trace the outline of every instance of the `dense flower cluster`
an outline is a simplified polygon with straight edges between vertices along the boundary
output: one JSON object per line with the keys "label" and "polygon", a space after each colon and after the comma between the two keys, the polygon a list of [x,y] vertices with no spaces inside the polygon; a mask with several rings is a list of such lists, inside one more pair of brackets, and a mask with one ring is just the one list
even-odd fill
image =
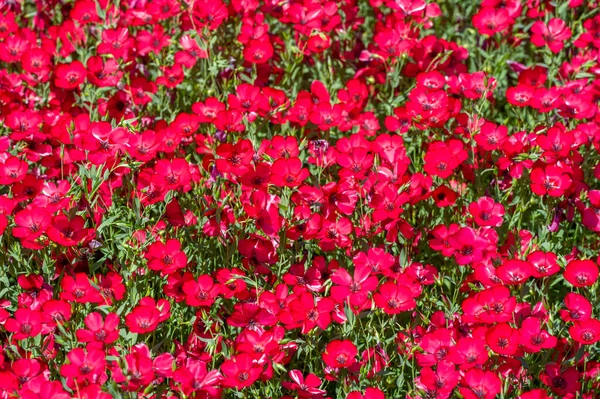
{"label": "dense flower cluster", "polygon": [[470,1],[392,0],[0,0],[0,398],[50,399],[169,398],[312,398],[385,399],[597,398],[600,387],[600,252],[600,8],[595,0],[494,0]]}

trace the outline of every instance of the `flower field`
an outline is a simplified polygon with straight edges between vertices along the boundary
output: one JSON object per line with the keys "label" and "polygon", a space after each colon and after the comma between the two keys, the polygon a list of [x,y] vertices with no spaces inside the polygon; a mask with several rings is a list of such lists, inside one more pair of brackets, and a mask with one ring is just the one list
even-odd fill
{"label": "flower field", "polygon": [[170,399],[205,398],[491,399],[600,398],[600,3],[589,0],[0,0],[0,399]]}

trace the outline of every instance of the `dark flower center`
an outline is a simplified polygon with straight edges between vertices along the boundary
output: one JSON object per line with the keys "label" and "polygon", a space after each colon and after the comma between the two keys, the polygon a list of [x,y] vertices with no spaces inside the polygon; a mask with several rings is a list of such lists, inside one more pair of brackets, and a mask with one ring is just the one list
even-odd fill
{"label": "dark flower center", "polygon": [[557,376],[552,379],[552,386],[559,389],[564,389],[567,387],[567,383],[565,379],[559,376]]}
{"label": "dark flower center", "polygon": [[249,376],[249,373],[247,372],[240,372],[238,375],[238,379],[240,382],[244,382],[248,380]]}
{"label": "dark flower center", "polygon": [[348,359],[346,354],[339,354],[335,359],[337,363],[341,365],[345,365],[346,364]]}

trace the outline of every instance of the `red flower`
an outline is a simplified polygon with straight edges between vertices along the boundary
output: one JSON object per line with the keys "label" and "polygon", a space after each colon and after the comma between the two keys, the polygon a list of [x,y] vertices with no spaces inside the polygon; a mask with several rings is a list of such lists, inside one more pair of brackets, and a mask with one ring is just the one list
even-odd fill
{"label": "red flower", "polygon": [[539,166],[534,168],[531,172],[530,178],[531,180],[531,189],[535,194],[542,195],[547,195],[554,197],[558,197],[562,196],[572,183],[571,177],[560,167],[556,165],[547,165],[543,167]]}
{"label": "red flower", "polygon": [[226,107],[224,103],[220,102],[217,98],[213,97],[209,97],[203,102],[197,102],[192,105],[192,111],[199,116],[199,122],[203,123],[212,122],[216,118],[220,111],[224,111]]}
{"label": "red flower", "polygon": [[394,263],[394,257],[381,248],[371,248],[366,252],[360,252],[354,256],[353,261],[356,268],[360,268],[367,267],[371,269],[371,274],[378,274],[383,272],[391,267]]}
{"label": "red flower", "polygon": [[36,207],[29,207],[15,214],[14,222],[17,226],[12,229],[12,235],[20,239],[25,247],[35,249],[39,249],[43,247],[35,241],[45,233],[51,222],[51,216],[44,209]]}
{"label": "red flower", "polygon": [[115,301],[120,301],[125,295],[126,288],[123,282],[123,277],[115,272],[111,271],[104,275],[99,276],[98,286],[99,286],[103,304],[110,305]]}
{"label": "red flower", "polygon": [[535,389],[530,391],[522,393],[521,395],[516,398],[518,399],[551,399],[551,398],[544,389]]}
{"label": "red flower", "polygon": [[322,396],[326,394],[326,391],[319,388],[321,384],[321,379],[314,374],[310,373],[305,378],[300,370],[290,370],[288,373],[293,382],[283,381],[282,385],[284,388],[296,391],[299,397],[310,398]]}
{"label": "red flower", "polygon": [[450,394],[456,386],[461,375],[456,370],[455,365],[446,361],[441,361],[437,366],[435,371],[430,367],[424,367],[421,371],[421,375],[419,376],[418,385],[421,385],[425,387],[426,391],[435,392],[436,396],[442,397]]}
{"label": "red flower", "polygon": [[454,249],[453,254],[455,257],[457,264],[461,265],[472,264],[482,260],[484,255],[484,250],[488,247],[488,242],[482,237],[477,234],[475,230],[467,227],[466,227],[460,229],[448,238],[448,242]]}
{"label": "red flower", "polygon": [[252,40],[245,46],[243,54],[245,60],[251,63],[256,64],[261,64],[265,63],[272,58],[274,50],[272,45],[268,38],[260,40]]}
{"label": "red flower", "polygon": [[348,236],[352,231],[352,224],[349,219],[342,217],[336,220],[328,219],[322,220],[322,226],[320,232],[318,233],[319,245],[323,250],[328,251],[334,250],[336,246],[343,248],[349,246],[351,242]]}
{"label": "red flower", "polygon": [[541,21],[537,21],[531,28],[532,35],[531,38],[531,42],[540,48],[546,44],[553,53],[558,53],[563,49],[565,42],[572,36],[571,31],[564,21],[558,18],[552,18],[549,22],[547,26]]}
{"label": "red flower", "polygon": [[438,176],[443,179],[450,177],[455,169],[467,158],[467,153],[464,149],[464,145],[460,140],[452,139],[447,142],[436,141],[430,145],[425,156],[425,162],[424,170],[429,174],[433,176]]}
{"label": "red flower", "polygon": [[495,287],[481,291],[472,297],[468,298],[462,303],[462,307],[464,314],[464,320],[468,322],[481,322],[491,324],[497,322],[504,323],[513,321],[513,312],[516,307],[516,298],[512,296],[509,289],[503,286],[495,286]]}
{"label": "red flower", "polygon": [[322,358],[326,365],[333,368],[347,368],[352,366],[356,361],[355,357],[358,353],[357,349],[353,342],[348,340],[335,340],[329,343],[328,343],[322,356]]}
{"label": "red flower", "polygon": [[302,327],[301,333],[306,334],[317,326],[324,330],[328,327],[331,322],[331,313],[334,307],[334,302],[328,298],[315,298],[311,292],[303,292],[298,298],[293,300],[287,305],[288,311],[283,310],[279,317],[281,322],[285,324],[287,329]]}
{"label": "red flower", "polygon": [[223,374],[223,378],[222,382],[223,386],[233,388],[239,389],[247,387],[253,384],[260,376],[263,371],[263,366],[257,364],[250,355],[243,353],[226,360],[221,366],[221,371]]}
{"label": "red flower", "polygon": [[94,312],[86,315],[84,322],[87,329],[79,329],[76,331],[76,335],[79,342],[86,342],[91,344],[88,345],[99,345],[101,349],[103,344],[109,344],[115,342],[119,337],[119,332],[118,328],[120,320],[119,316],[114,313],[109,313],[103,321],[102,316],[99,312]]}
{"label": "red flower", "polygon": [[153,178],[153,182],[170,190],[176,190],[180,188],[184,188],[191,182],[191,177],[190,164],[184,159],[177,158],[169,160],[164,159],[157,162],[155,168],[156,174]]}
{"label": "red flower", "polygon": [[502,384],[499,377],[494,373],[490,371],[478,369],[471,369],[464,375],[464,382],[467,387],[458,389],[465,399],[494,399],[501,391]]}
{"label": "red flower", "polygon": [[247,293],[246,289],[247,285],[243,278],[245,277],[245,273],[239,269],[235,268],[231,269],[225,268],[217,270],[216,277],[217,282],[221,284],[221,293],[225,299],[235,297],[242,299]]}
{"label": "red flower", "polygon": [[269,156],[275,159],[279,158],[283,158],[298,157],[300,153],[297,139],[294,137],[286,137],[277,135],[272,138],[269,143],[270,145],[266,152]]}
{"label": "red flower", "polygon": [[557,258],[556,254],[552,253],[552,252],[534,251],[527,256],[527,260],[533,267],[532,275],[536,278],[540,278],[550,276],[560,271],[560,266],[558,265]]}
{"label": "red flower", "polygon": [[459,339],[454,346],[451,347],[448,356],[448,360],[459,366],[460,369],[465,370],[473,368],[477,366],[485,364],[489,358],[485,340],[483,337],[478,336],[476,337],[467,337]]}
{"label": "red flower", "polygon": [[55,74],[55,80],[54,82],[57,87],[62,88],[68,90],[73,90],[79,87],[85,80],[87,75],[87,71],[85,67],[80,61],[75,61],[69,64],[61,64],[56,67]]}
{"label": "red flower", "polygon": [[385,399],[385,396],[383,392],[378,388],[372,387],[370,387],[365,389],[365,394],[363,395],[358,391],[354,391],[350,392],[346,398],[347,399]]}
{"label": "red flower", "polygon": [[125,149],[128,139],[127,131],[123,128],[113,128],[111,124],[107,122],[93,122],[90,126],[86,133],[76,136],[75,142],[81,148],[88,151],[88,158],[94,165],[100,165],[115,157],[120,151]]}
{"label": "red flower", "polygon": [[[0,164],[0,184],[5,185],[9,185],[16,182],[23,180],[26,175],[29,168],[29,164],[25,161],[13,156],[7,158],[4,162]],[[9,125],[10,115],[6,120],[7,125]]]}
{"label": "red flower", "polygon": [[569,328],[569,334],[575,341],[585,345],[591,345],[599,341],[600,341],[600,320],[589,318],[590,319],[579,321],[581,320],[575,320],[574,325]]}
{"label": "red flower", "polygon": [[71,276],[65,276],[60,283],[63,290],[60,294],[60,298],[69,301],[80,303],[98,303],[102,301],[102,298],[99,293],[91,284],[87,275],[83,273],[77,273],[74,278]]}
{"label": "red flower", "polygon": [[[34,377],[28,376],[19,376],[19,381],[22,378],[27,380],[27,381],[20,390],[20,397],[28,399],[71,399],[71,395],[65,391],[61,382],[59,381],[46,381],[39,375]],[[17,362],[22,361],[27,359],[21,359],[12,364],[14,368],[18,368],[20,366],[16,366]],[[104,398],[98,397],[98,399],[110,399],[108,398]],[[78,396],[82,399],[84,399],[84,396]]]}
{"label": "red flower", "polygon": [[70,13],[70,17],[82,25],[89,24],[93,24],[101,21],[97,13],[96,3],[90,0],[84,0],[76,3]]}
{"label": "red flower", "polygon": [[0,19],[0,39],[4,39],[11,35],[19,30],[19,26],[15,19],[15,13],[10,11],[6,11]]}
{"label": "red flower", "polygon": [[377,46],[377,54],[385,58],[396,57],[410,49],[412,41],[404,39],[402,29],[404,23],[398,24],[400,29],[387,29],[376,33],[373,38],[374,42]]}
{"label": "red flower", "polygon": [[592,310],[592,306],[590,302],[583,296],[579,294],[575,293],[568,293],[564,299],[564,303],[568,310],[563,309],[559,312],[562,319],[566,322],[572,321],[573,322],[585,321],[591,318]]}
{"label": "red flower", "polygon": [[[157,373],[168,376],[172,375],[169,369],[165,375],[164,369],[172,366],[172,361],[168,362],[173,359],[169,356],[165,357],[159,357],[155,358],[156,364],[153,364],[149,348],[144,344],[137,344],[130,349],[131,352],[125,356],[125,366],[123,371],[115,361],[112,365],[111,370],[113,379],[119,383],[124,383],[120,386],[126,391],[134,392],[146,388],[155,378]],[[167,366],[158,363],[162,360],[167,360]],[[126,371],[125,376],[122,372]]]}
{"label": "red flower", "polygon": [[430,265],[423,265],[419,263],[413,262],[408,266],[405,270],[406,275],[417,283],[421,285],[431,285],[435,284],[437,280],[439,275],[438,270],[434,266]]}
{"label": "red flower", "polygon": [[[547,113],[555,109],[560,105],[560,101],[561,93],[558,87],[553,87],[548,89],[541,87],[535,90],[535,96],[531,100],[530,105],[537,110],[542,113]],[[567,110],[567,107],[562,108]]]}
{"label": "red flower", "polygon": [[163,67],[163,75],[156,79],[156,85],[163,85],[169,88],[174,88],[178,86],[184,79],[184,73],[183,68],[181,64],[176,64],[170,67]]}
{"label": "red flower", "polygon": [[563,372],[561,364],[550,363],[546,365],[545,370],[539,376],[540,380],[549,387],[555,393],[563,397],[564,397],[568,394],[580,391],[581,387],[581,383],[579,382],[580,376],[579,372],[573,367],[566,368]]}
{"label": "red flower", "polygon": [[227,320],[227,324],[234,327],[247,327],[253,329],[260,328],[258,327],[272,326],[277,323],[277,317],[265,309],[261,308],[255,304],[251,303],[238,303],[234,306],[234,310]]}
{"label": "red flower", "polygon": [[193,17],[196,22],[194,28],[202,30],[205,26],[212,31],[217,29],[229,16],[227,5],[220,0],[203,0],[194,2],[193,13]]}
{"label": "red flower", "polygon": [[87,352],[80,348],[73,349],[67,354],[70,364],[61,365],[60,374],[64,377],[73,379],[78,383],[102,383],[105,375],[106,361],[104,351],[94,348],[89,348]]}
{"label": "red flower", "polygon": [[370,292],[377,288],[378,284],[378,278],[370,275],[372,270],[368,267],[355,267],[353,277],[343,268],[339,268],[334,271],[331,277],[331,281],[335,284],[331,289],[331,296],[336,302],[341,303],[347,300],[352,310],[357,314],[371,305],[367,299]]}
{"label": "red flower", "polygon": [[89,236],[90,229],[84,228],[85,220],[80,216],[75,216],[71,219],[64,215],[60,214],[53,218],[50,226],[48,229],[47,233],[50,240],[60,245],[68,247],[69,246],[75,246],[79,244]]}
{"label": "red flower", "polygon": [[222,158],[216,160],[216,166],[219,172],[224,173],[229,173],[240,176],[249,171],[249,167],[254,155],[254,150],[250,140],[243,139],[234,144],[227,143],[219,145],[216,152],[219,157]]}
{"label": "red flower", "polygon": [[187,257],[183,251],[181,251],[181,243],[175,239],[168,239],[165,244],[159,241],[154,243],[148,247],[147,251],[144,256],[148,261],[148,268],[155,271],[160,271],[162,275],[167,275],[185,267],[187,263]]}
{"label": "red flower", "polygon": [[196,281],[190,273],[184,273],[182,290],[185,295],[186,304],[190,306],[197,306],[210,307],[218,296],[221,290],[220,284],[215,284],[213,279],[208,275],[200,275]]}
{"label": "red flower", "polygon": [[546,157],[547,162],[552,162],[567,157],[571,151],[575,140],[575,138],[572,132],[566,131],[565,127],[560,124],[558,124],[548,129],[546,135],[541,135],[536,138],[536,142],[544,151],[543,156]]}
{"label": "red flower", "polygon": [[257,112],[259,108],[265,99],[261,92],[260,88],[249,84],[239,84],[236,89],[236,95],[230,94],[227,101],[230,109],[237,110],[243,112]]}
{"label": "red flower", "polygon": [[274,162],[271,168],[271,183],[280,187],[298,187],[309,175],[308,169],[302,167],[302,161],[296,157],[290,158],[280,158]]}
{"label": "red flower", "polygon": [[515,87],[509,87],[506,93],[507,101],[512,105],[520,107],[524,107],[529,106],[536,93],[535,88],[529,85],[525,84],[520,84]]}
{"label": "red flower", "polygon": [[597,280],[599,276],[599,269],[595,262],[591,260],[573,260],[568,263],[564,272],[564,278],[575,287],[583,287],[592,286]]}
{"label": "red flower", "polygon": [[302,263],[292,264],[287,273],[284,274],[282,278],[285,283],[294,288],[297,286],[303,289],[295,291],[298,295],[307,289],[313,292],[318,292],[322,291],[322,275],[318,268],[313,266],[306,269]]}
{"label": "red flower", "polygon": [[407,110],[410,114],[414,115],[414,119],[420,121],[429,126],[438,127],[444,124],[449,119],[449,101],[448,94],[443,90],[431,90],[425,87],[418,86],[410,92],[408,96],[410,100],[406,105]]}
{"label": "red flower", "polygon": [[440,208],[453,206],[458,198],[458,193],[457,193],[445,185],[442,185],[436,189],[431,193],[431,197],[435,200],[435,205]]}
{"label": "red flower", "polygon": [[[128,87],[126,87],[127,91],[130,93],[132,102],[137,105],[144,105],[151,102],[152,98],[149,94],[154,94],[157,90],[156,83],[149,81],[142,77],[138,77],[133,79]],[[107,32],[105,30],[103,33]]]}
{"label": "red flower", "polygon": [[228,132],[242,132],[245,130],[245,126],[243,123],[244,118],[244,114],[237,110],[227,110],[218,112],[217,116],[213,122],[216,128],[223,131]]}
{"label": "red flower", "polygon": [[527,353],[535,353],[539,352],[543,349],[550,349],[555,347],[557,343],[557,339],[546,331],[541,329],[541,322],[539,318],[535,317],[528,317],[521,325],[520,332],[520,343]]}
{"label": "red flower", "polygon": [[125,27],[114,29],[104,29],[102,32],[102,42],[98,45],[97,52],[99,55],[106,54],[111,54],[117,59],[122,58],[127,56],[129,51],[134,44],[134,40],[129,37],[129,30]]}
{"label": "red flower", "polygon": [[409,196],[407,193],[401,192],[392,186],[386,186],[381,193],[376,193],[369,205],[376,211],[373,214],[373,221],[378,222],[388,219],[396,220],[403,211],[402,206],[409,201]]}
{"label": "red flower", "polygon": [[5,327],[7,331],[14,333],[12,337],[17,340],[25,339],[30,337],[34,337],[41,333],[42,325],[42,314],[38,311],[25,308],[21,308],[16,310],[13,318],[9,318],[5,323]]}
{"label": "red flower", "polygon": [[505,262],[496,269],[496,276],[508,285],[519,285],[524,283],[528,278],[532,276],[533,272],[533,266],[529,262],[520,260],[513,259]]}
{"label": "red flower", "polygon": [[481,71],[470,74],[463,73],[459,75],[458,83],[460,84],[459,89],[463,96],[469,99],[479,99],[483,97],[488,98],[492,97],[494,89],[496,88],[497,83],[494,77],[484,72]]}
{"label": "red flower", "polygon": [[589,208],[580,209],[582,216],[582,223],[589,229],[596,232],[600,232],[600,190],[589,190],[587,194],[591,205]]}
{"label": "red flower", "polygon": [[[71,199],[67,194],[71,187],[70,183],[64,180],[56,184],[49,182],[44,185],[40,195],[33,200],[33,204],[37,206],[44,206],[48,212],[54,212],[67,206]],[[0,208],[5,207],[0,201]]]}
{"label": "red flower", "polygon": [[151,130],[147,130],[140,134],[130,134],[127,146],[127,151],[135,160],[144,162],[152,160],[156,155],[160,143],[157,138],[157,134]]}
{"label": "red flower", "polygon": [[126,315],[125,322],[130,331],[134,333],[138,333],[142,334],[154,331],[157,328],[158,324],[166,320],[170,317],[170,303],[164,299],[160,299],[157,301],[150,297],[141,298],[139,305],[133,308],[132,312]]}
{"label": "red flower", "polygon": [[152,32],[144,30],[139,31],[136,38],[137,40],[137,53],[142,56],[146,55],[151,52],[158,54],[164,47],[168,46],[171,37],[165,34],[163,26],[158,24],[152,26]]}
{"label": "red flower", "polygon": [[178,368],[174,373],[173,378],[178,383],[180,388],[184,394],[191,395],[194,391],[211,395],[216,396],[217,390],[215,386],[221,379],[221,374],[216,370],[208,371],[205,362],[194,359],[187,358],[183,367]]}
{"label": "red flower", "polygon": [[505,8],[484,7],[480,9],[478,13],[473,16],[472,21],[473,25],[481,35],[493,36],[496,33],[505,31],[513,21]]}
{"label": "red flower", "polygon": [[413,292],[407,287],[404,284],[391,282],[388,282],[381,285],[378,291],[373,295],[373,299],[377,307],[384,310],[385,313],[390,314],[396,314],[416,308],[416,303],[413,296]]}
{"label": "red flower", "polygon": [[479,133],[475,136],[475,140],[480,148],[486,151],[491,151],[496,150],[501,148],[507,137],[508,131],[507,127],[502,125],[497,125],[493,123],[486,121],[481,127]]}
{"label": "red flower", "polygon": [[352,176],[358,179],[363,178],[373,165],[374,156],[369,152],[368,148],[358,147],[347,152],[339,153],[337,159],[338,164],[344,168],[340,173],[341,175],[348,176]]}
{"label": "red flower", "polygon": [[180,6],[178,2],[171,0],[157,0],[159,1],[154,1],[147,6],[147,10],[149,14],[154,16],[158,20],[164,20],[173,17],[177,16],[180,10]]}
{"label": "red flower", "polygon": [[314,34],[308,39],[307,45],[307,51],[314,53],[320,53],[324,51],[330,47],[331,41],[328,35],[321,32]]}
{"label": "red flower", "polygon": [[184,65],[187,68],[192,68],[196,63],[199,58],[208,58],[207,52],[199,47],[197,41],[192,36],[185,34],[180,39],[180,43],[183,50],[175,53],[175,63]]}
{"label": "red flower", "polygon": [[417,354],[417,362],[419,366],[434,366],[445,359],[448,356],[450,349],[453,345],[452,333],[449,329],[443,328],[439,328],[432,332],[425,334],[421,339],[419,345],[425,353],[421,353]]}
{"label": "red flower", "polygon": [[44,323],[53,328],[57,326],[58,324],[62,324],[71,319],[72,311],[71,304],[65,301],[61,300],[49,300],[43,304],[42,309],[42,316]]}
{"label": "red flower", "polygon": [[559,104],[559,115],[566,118],[585,119],[593,117],[596,111],[588,98],[578,93],[568,93],[563,95],[562,100]]}
{"label": "red flower", "polygon": [[480,197],[477,201],[470,204],[469,207],[469,211],[474,218],[474,221],[480,226],[489,226],[498,227],[502,224],[505,211],[503,205],[495,202],[491,197]]}
{"label": "red flower", "polygon": [[115,87],[119,82],[124,72],[120,72],[118,63],[113,59],[109,59],[105,61],[100,56],[92,56],[87,60],[88,80],[91,84],[100,87]]}
{"label": "red flower", "polygon": [[283,331],[280,326],[269,331],[261,330],[254,331],[256,330],[245,329],[236,339],[236,351],[239,353],[248,353],[261,364],[264,357],[266,355],[274,359],[279,358],[280,348],[277,342]]}

